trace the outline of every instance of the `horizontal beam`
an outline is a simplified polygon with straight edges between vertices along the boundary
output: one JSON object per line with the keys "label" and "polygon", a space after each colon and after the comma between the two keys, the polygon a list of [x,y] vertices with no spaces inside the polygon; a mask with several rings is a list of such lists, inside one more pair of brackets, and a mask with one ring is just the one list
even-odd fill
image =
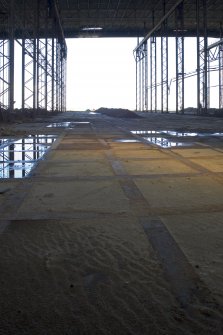
{"label": "horizontal beam", "polygon": [[142,46],[152,35],[165,21],[175,10],[184,0],[178,0],[174,6],[172,7],[171,8],[163,17],[154,27],[143,39],[137,46],[134,50],[133,52],[135,52],[142,47]]}
{"label": "horizontal beam", "polygon": [[211,50],[211,49],[216,47],[220,45],[223,45],[223,39],[220,39],[220,40],[212,44],[207,47],[207,50]]}
{"label": "horizontal beam", "polygon": [[58,7],[55,0],[53,0],[54,8],[57,21],[58,22],[59,32],[61,36],[60,37],[58,40],[61,45],[61,47],[63,48],[64,54],[65,59],[67,56],[67,49],[66,42],[64,34],[64,30],[63,29],[60,15]]}

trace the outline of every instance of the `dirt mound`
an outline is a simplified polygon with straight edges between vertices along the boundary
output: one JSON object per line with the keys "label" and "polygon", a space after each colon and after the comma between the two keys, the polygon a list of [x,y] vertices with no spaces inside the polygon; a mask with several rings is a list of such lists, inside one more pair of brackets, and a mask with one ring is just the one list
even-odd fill
{"label": "dirt mound", "polygon": [[127,109],[111,108],[106,108],[102,107],[95,111],[95,112],[107,115],[111,117],[124,118],[142,118],[142,117],[131,111]]}

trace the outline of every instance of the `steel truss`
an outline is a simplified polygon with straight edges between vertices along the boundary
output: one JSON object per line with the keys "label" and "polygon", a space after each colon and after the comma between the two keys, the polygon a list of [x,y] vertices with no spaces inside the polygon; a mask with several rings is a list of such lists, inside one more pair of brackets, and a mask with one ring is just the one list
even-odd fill
{"label": "steel truss", "polygon": [[155,36],[154,36],[150,38],[150,108],[151,112],[157,112],[157,40]]}
{"label": "steel truss", "polygon": [[142,46],[137,52],[135,55],[136,65],[136,110],[143,111],[148,111],[148,58],[147,47],[147,43],[146,43],[142,45]]}
{"label": "steel truss", "polygon": [[223,109],[223,42],[219,47],[219,108],[222,109]]}
{"label": "steel truss", "polygon": [[176,35],[176,113],[184,113],[184,38],[183,34],[184,30],[184,3],[182,2],[176,9],[175,13]]}
{"label": "steel truss", "polygon": [[9,108],[9,92],[10,84],[9,75],[10,63],[9,44],[9,40],[0,40],[0,105],[1,113]]}
{"label": "steel truss", "polygon": [[[161,113],[168,112],[168,62],[168,39],[166,30],[167,26],[167,20],[166,20],[162,23],[161,28]],[[166,1],[164,0],[163,3],[163,10],[164,16],[166,13]]]}
{"label": "steel truss", "polygon": [[[183,113],[184,109],[184,39],[183,35],[184,27],[184,22],[183,18],[184,12],[183,0],[178,0],[166,13],[166,1],[163,0],[163,9],[164,15],[160,21],[155,25],[154,22],[154,11],[153,14],[153,28],[143,39],[134,50],[135,59],[137,63],[137,55],[140,54],[140,50],[142,50],[142,46],[148,41],[150,41],[150,81],[149,85],[150,93],[150,110],[157,112],[157,87],[161,85],[161,112],[168,112],[169,107],[168,102],[169,87],[168,82],[169,78],[168,69],[168,37],[166,36],[168,27],[168,18],[175,13],[176,23],[176,71],[176,111]],[[157,30],[161,36],[161,83],[157,83]],[[142,111],[140,104],[138,104],[139,97],[141,94],[138,84],[136,93],[137,107]],[[142,79],[139,79],[142,74],[141,70],[136,71],[137,78],[137,82]]]}
{"label": "steel truss", "polygon": [[208,66],[207,64],[208,72],[208,84],[207,88],[208,96],[208,107],[210,104],[210,99],[211,93],[210,95],[211,90],[210,81],[210,73],[213,71],[218,71],[219,73],[219,109],[223,109],[223,39],[220,39],[220,40],[210,45],[208,45],[207,50],[207,56]]}
{"label": "steel truss", "polygon": [[[67,49],[56,1],[36,1],[32,3],[33,9],[33,16],[31,17],[26,15],[27,7],[31,5],[27,0],[23,0],[21,6],[23,6],[23,17],[16,16],[17,12],[14,0],[10,0],[8,5],[5,0],[0,0],[1,9],[5,3],[5,9],[8,14],[6,22],[8,29],[8,35],[4,40],[0,40],[0,101],[1,115],[3,109],[7,111],[12,112],[14,108],[14,46],[16,41],[20,47],[22,55],[21,70],[22,75],[21,84],[22,89],[21,96],[21,108],[23,111],[30,110],[34,116],[37,112],[57,111],[61,112],[66,110],[66,71]],[[21,21],[24,28],[23,32],[24,38],[15,41],[14,34],[18,21],[21,27]],[[45,23],[45,27],[44,36],[54,35],[50,38],[42,38],[40,35],[40,20]],[[30,26],[34,29],[30,32]]]}
{"label": "steel truss", "polygon": [[209,96],[208,81],[208,57],[207,44],[208,46],[207,39],[207,0],[196,0],[196,6],[197,28],[197,111],[198,115],[207,113],[207,109],[209,106],[210,100]]}
{"label": "steel truss", "polygon": [[0,113],[3,120],[7,119],[6,111],[10,110],[13,106],[13,97],[11,97],[12,91],[11,78],[13,78],[12,65],[13,65],[12,60],[12,56],[14,53],[13,47],[11,39],[11,33],[10,24],[13,28],[13,19],[12,15],[13,14],[9,15],[10,8],[12,8],[12,1],[0,0],[0,4],[2,12],[1,20],[3,25],[5,29],[8,33],[8,36],[0,40]]}
{"label": "steel truss", "polygon": [[[162,18],[146,36],[141,41],[134,50],[135,55],[140,49],[149,39],[151,47],[150,54],[150,86],[149,86],[151,94],[151,110],[157,110],[157,87],[161,85],[161,112],[168,111],[168,95],[169,91],[168,82],[168,38],[165,37],[165,30],[169,29],[168,24],[168,18],[174,14],[175,16],[175,25],[176,37],[176,78],[171,79],[171,82],[176,82],[176,113],[184,113],[184,80],[194,74],[184,74],[184,8],[185,0],[179,0],[171,7],[167,13],[165,11],[165,0],[163,0],[164,10],[164,14]],[[210,106],[210,72],[213,71],[211,64],[215,53],[217,55],[215,60],[218,60],[219,82],[219,108],[223,108],[223,47],[222,43],[218,43],[216,50],[211,50],[212,48],[208,47],[207,24],[207,0],[196,0],[195,4],[196,8],[197,49],[197,67],[195,75],[197,75],[197,108],[198,114],[206,114],[207,110]],[[157,83],[156,54],[157,50],[156,45],[156,37],[158,33],[161,37],[161,83]],[[221,29],[220,36],[222,40],[222,27]]]}

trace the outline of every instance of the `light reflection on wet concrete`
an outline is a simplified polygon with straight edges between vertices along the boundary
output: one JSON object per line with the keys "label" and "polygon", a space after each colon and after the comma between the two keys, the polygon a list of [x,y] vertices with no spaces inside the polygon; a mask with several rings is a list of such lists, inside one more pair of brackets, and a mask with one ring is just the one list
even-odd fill
{"label": "light reflection on wet concrete", "polygon": [[33,168],[37,161],[40,160],[52,144],[56,139],[55,135],[29,135],[28,137],[24,138],[17,139],[13,138],[0,138],[0,178],[23,178],[27,176]]}

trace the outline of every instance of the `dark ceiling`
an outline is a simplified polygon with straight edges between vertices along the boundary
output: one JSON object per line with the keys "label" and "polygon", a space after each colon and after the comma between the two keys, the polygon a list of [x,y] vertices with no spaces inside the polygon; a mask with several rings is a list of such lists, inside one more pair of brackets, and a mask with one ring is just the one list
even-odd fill
{"label": "dark ceiling", "polygon": [[[128,37],[145,36],[164,15],[164,0],[63,0],[55,0],[57,2],[65,37]],[[30,35],[36,35],[37,29],[41,36],[52,35],[54,31],[53,19],[49,12],[49,8],[52,4],[54,0],[42,0],[37,1],[23,0],[14,0],[15,24],[16,37],[21,37],[26,35],[25,31],[28,31]],[[223,20],[223,0],[207,0],[207,10],[208,32],[209,36],[214,36],[219,37],[220,33],[220,27]],[[190,36],[196,35],[196,0],[184,0],[184,21],[185,35]],[[10,25],[9,13],[10,9],[10,1],[0,0],[0,32],[2,36],[9,29]],[[169,36],[174,35],[175,25],[174,13],[167,20],[167,30]],[[165,10],[166,14],[178,1],[176,0],[166,0]],[[198,0],[202,9],[203,0]]]}
{"label": "dark ceiling", "polygon": [[[94,1],[90,0],[58,0],[64,27],[65,36],[72,37],[91,35],[111,37],[118,36],[145,36],[153,27],[153,19],[155,24],[164,16],[164,0],[98,0]],[[207,10],[208,28],[209,34],[219,36],[220,26],[223,19],[223,0],[207,0]],[[187,35],[196,35],[196,0],[184,0],[184,22]],[[171,15],[168,21],[168,29],[170,36],[175,29],[175,24],[174,15]],[[166,0],[165,11],[166,13],[176,4],[177,0]],[[94,31],[94,27],[104,29]],[[83,30],[83,28],[92,28],[92,30]],[[202,0],[200,5],[202,8]]]}

